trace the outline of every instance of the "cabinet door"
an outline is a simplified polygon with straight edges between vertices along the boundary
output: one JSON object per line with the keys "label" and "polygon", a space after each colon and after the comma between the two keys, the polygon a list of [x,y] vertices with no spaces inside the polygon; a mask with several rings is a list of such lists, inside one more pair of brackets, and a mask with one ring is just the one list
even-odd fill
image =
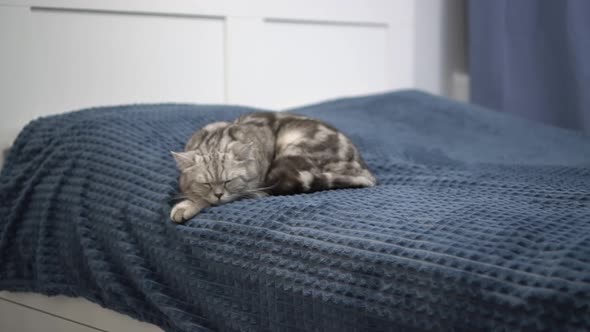
{"label": "cabinet door", "polygon": [[224,90],[223,19],[188,16],[113,13],[109,12],[90,12],[71,10],[34,10],[31,14],[31,36],[30,65],[34,79],[30,83],[35,95],[34,109],[57,112],[95,105],[147,102],[191,102],[210,103],[223,102]]}
{"label": "cabinet door", "polygon": [[216,103],[224,102],[225,92],[224,77],[224,18],[188,14],[184,15],[135,13],[70,9],[46,9],[22,6],[0,6],[0,40],[2,44],[0,55],[0,143],[1,147],[9,145],[22,127],[35,117],[95,106],[132,103],[177,102]]}
{"label": "cabinet door", "polygon": [[[392,62],[403,66],[405,62],[396,61],[396,55],[391,53],[390,28],[387,24],[371,23],[304,21],[281,19],[265,19],[259,20],[243,19],[229,21],[230,31],[228,59],[230,78],[228,96],[230,102],[246,104],[279,109],[342,96],[365,94],[410,86],[411,76],[403,70],[397,76],[393,71]],[[405,56],[410,50],[403,50],[399,53]]]}

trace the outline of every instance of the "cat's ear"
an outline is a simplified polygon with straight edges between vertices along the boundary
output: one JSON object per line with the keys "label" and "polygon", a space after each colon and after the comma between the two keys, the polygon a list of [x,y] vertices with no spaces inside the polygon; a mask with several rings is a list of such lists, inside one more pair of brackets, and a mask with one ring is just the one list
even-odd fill
{"label": "cat's ear", "polygon": [[170,151],[173,156],[176,162],[177,166],[180,170],[183,170],[195,165],[195,153],[194,151],[182,152],[176,152]]}
{"label": "cat's ear", "polygon": [[234,150],[234,154],[240,159],[244,161],[249,160],[253,160],[254,158],[254,143],[252,142],[248,142],[250,143],[240,145],[236,148]]}

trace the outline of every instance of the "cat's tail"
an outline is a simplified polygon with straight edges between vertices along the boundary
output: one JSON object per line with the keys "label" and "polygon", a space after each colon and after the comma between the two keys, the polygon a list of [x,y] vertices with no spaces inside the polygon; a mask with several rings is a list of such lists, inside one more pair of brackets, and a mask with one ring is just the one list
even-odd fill
{"label": "cat's tail", "polygon": [[354,174],[344,174],[332,172],[321,172],[310,170],[288,170],[284,169],[281,171],[271,172],[267,178],[267,184],[273,185],[270,190],[273,195],[285,195],[303,193],[307,193],[331,189],[371,187],[375,186],[377,182],[374,176],[368,170],[363,170]]}

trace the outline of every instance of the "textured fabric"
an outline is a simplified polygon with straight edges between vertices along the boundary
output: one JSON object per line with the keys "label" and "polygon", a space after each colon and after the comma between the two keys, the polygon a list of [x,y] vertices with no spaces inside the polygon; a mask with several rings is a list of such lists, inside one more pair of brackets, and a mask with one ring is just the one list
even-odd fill
{"label": "textured fabric", "polygon": [[469,28],[471,100],[476,103],[499,110],[516,114],[547,123],[564,127],[584,130],[590,133],[590,39],[588,35],[590,28],[590,0],[469,0]]}
{"label": "textured fabric", "polygon": [[590,330],[590,138],[578,133],[545,126],[412,91],[408,91],[358,98],[338,100],[295,110],[327,121],[351,136],[381,183],[375,188],[335,190],[311,194],[246,200],[208,209],[181,226],[169,221],[170,204],[177,193],[177,171],[169,150],[179,150],[195,129],[211,121],[232,119],[251,110],[237,107],[180,105],[141,105],[87,110],[33,121],[20,133],[0,177],[0,289],[81,296],[104,306],[173,331],[209,330],[276,331],[581,330]]}

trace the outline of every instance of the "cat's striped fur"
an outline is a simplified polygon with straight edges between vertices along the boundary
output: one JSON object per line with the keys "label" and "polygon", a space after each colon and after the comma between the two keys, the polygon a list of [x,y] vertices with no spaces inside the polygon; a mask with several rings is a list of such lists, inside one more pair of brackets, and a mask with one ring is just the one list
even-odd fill
{"label": "cat's striped fur", "polygon": [[171,213],[171,219],[177,222],[183,222],[198,213],[204,207],[225,203],[244,197],[260,197],[268,194],[279,195],[303,193],[329,189],[374,186],[377,180],[370,172],[357,149],[345,135],[329,125],[318,120],[283,112],[258,112],[245,115],[232,122],[218,122],[207,125],[193,135],[185,147],[185,152],[173,153],[181,171],[180,180],[180,188],[185,200],[175,205]]}

